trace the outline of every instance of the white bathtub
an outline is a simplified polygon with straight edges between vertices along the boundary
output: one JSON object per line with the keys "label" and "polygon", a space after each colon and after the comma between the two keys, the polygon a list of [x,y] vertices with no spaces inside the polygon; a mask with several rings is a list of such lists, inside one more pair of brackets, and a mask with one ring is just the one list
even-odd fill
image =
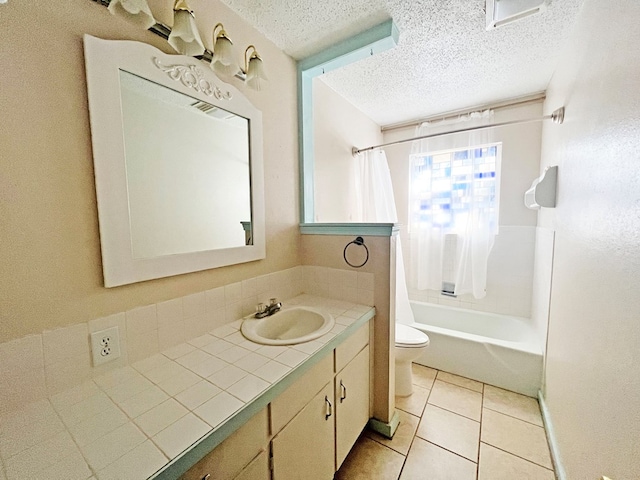
{"label": "white bathtub", "polygon": [[527,319],[474,311],[419,302],[411,302],[415,322],[412,326],[426,332],[430,338],[430,345],[416,363],[463,376],[530,396],[536,397],[541,386],[543,360],[541,347],[538,343],[536,334]]}

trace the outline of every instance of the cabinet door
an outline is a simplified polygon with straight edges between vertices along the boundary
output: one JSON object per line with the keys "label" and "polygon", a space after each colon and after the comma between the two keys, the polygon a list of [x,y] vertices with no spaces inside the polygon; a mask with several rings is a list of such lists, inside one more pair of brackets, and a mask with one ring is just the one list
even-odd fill
{"label": "cabinet door", "polygon": [[335,381],[336,403],[336,469],[339,468],[370,418],[369,409],[369,395],[370,389],[369,346],[367,346],[340,372],[336,376]]}
{"label": "cabinet door", "polygon": [[271,402],[270,408],[271,432],[275,436],[285,425],[295,417],[327,383],[333,381],[333,360],[332,355],[328,355],[307,372],[286,390]]}
{"label": "cabinet door", "polygon": [[335,423],[333,382],[330,382],[272,439],[273,466],[273,480],[298,480],[302,479],[327,480],[332,479],[335,471],[334,427]]}

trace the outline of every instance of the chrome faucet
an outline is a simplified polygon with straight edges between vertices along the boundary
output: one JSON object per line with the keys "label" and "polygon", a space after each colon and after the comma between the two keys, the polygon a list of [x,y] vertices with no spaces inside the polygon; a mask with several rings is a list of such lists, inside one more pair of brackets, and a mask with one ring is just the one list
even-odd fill
{"label": "chrome faucet", "polygon": [[257,307],[257,311],[254,316],[259,319],[265,317],[270,316],[279,311],[282,307],[282,303],[275,298],[270,298],[270,304],[265,306],[264,304],[260,303]]}

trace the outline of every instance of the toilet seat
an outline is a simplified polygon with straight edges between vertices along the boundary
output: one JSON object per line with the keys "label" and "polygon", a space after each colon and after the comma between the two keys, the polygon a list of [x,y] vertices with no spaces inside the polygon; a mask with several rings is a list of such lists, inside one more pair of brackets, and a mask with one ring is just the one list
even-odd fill
{"label": "toilet seat", "polygon": [[420,348],[429,345],[429,337],[423,332],[410,326],[396,323],[395,326],[395,346],[403,348]]}

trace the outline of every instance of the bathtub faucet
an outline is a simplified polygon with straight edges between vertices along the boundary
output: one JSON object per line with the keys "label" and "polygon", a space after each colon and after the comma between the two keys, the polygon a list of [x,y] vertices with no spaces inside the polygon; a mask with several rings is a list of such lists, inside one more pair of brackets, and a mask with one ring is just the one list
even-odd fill
{"label": "bathtub faucet", "polygon": [[270,304],[265,306],[264,304],[260,303],[257,307],[257,311],[254,316],[259,319],[265,317],[270,316],[279,311],[282,307],[282,303],[275,298],[270,298]]}

